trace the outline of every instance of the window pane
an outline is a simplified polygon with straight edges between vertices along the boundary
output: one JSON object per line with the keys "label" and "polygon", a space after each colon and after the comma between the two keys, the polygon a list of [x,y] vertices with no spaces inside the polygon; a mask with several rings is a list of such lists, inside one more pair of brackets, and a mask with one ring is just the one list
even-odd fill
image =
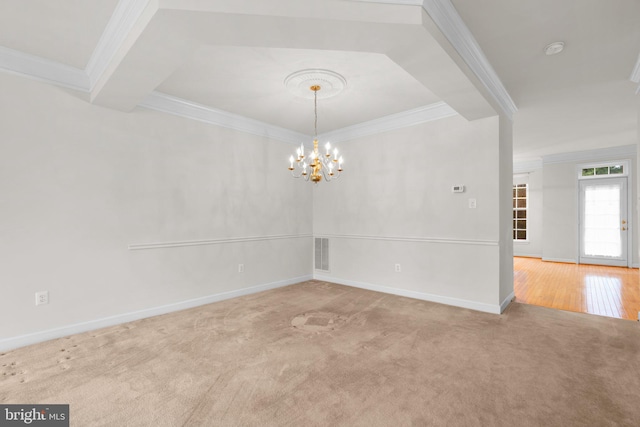
{"label": "window pane", "polygon": [[513,186],[513,220],[512,224],[513,228],[513,240],[526,240],[526,220],[527,216],[526,212],[527,206],[527,192],[528,184],[517,184]]}
{"label": "window pane", "polygon": [[587,169],[582,169],[582,176],[592,176],[595,174],[594,169],[595,168],[585,168]]}
{"label": "window pane", "polygon": [[591,256],[620,257],[622,253],[622,242],[620,230],[620,199],[621,185],[615,184],[586,186],[584,196],[584,255]]}
{"label": "window pane", "polygon": [[621,165],[610,166],[610,174],[622,174],[623,172],[623,166]]}
{"label": "window pane", "polygon": [[597,175],[605,175],[609,174],[609,168],[607,167],[599,167],[595,169],[596,176]]}

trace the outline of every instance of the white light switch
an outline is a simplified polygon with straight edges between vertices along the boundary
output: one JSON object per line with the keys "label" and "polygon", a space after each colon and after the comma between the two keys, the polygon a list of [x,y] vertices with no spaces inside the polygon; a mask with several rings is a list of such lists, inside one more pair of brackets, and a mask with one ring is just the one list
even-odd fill
{"label": "white light switch", "polygon": [[475,209],[476,207],[476,199],[468,199],[468,205],[470,209]]}

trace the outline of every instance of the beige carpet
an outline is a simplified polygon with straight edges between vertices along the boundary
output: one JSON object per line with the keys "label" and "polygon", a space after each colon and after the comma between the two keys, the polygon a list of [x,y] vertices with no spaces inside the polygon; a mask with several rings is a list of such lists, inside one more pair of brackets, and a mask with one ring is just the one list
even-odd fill
{"label": "beige carpet", "polygon": [[69,403],[73,426],[177,426],[181,425],[206,426],[441,426],[636,426],[640,424],[640,325],[636,322],[559,311],[514,303],[502,316],[483,313],[320,282],[309,282],[14,350],[0,355],[0,403]]}

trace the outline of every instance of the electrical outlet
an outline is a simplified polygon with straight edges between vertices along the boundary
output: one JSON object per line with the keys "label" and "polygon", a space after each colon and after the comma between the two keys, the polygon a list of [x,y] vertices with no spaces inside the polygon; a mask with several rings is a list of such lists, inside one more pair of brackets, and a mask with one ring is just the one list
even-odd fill
{"label": "electrical outlet", "polygon": [[239,273],[243,273],[244,271],[244,264],[238,264],[238,271]]}
{"label": "electrical outlet", "polygon": [[400,273],[401,271],[401,265],[399,264],[395,264],[395,272]]}
{"label": "electrical outlet", "polygon": [[48,291],[43,291],[39,292],[35,293],[36,300],[35,304],[38,305],[48,304],[49,302],[49,296]]}
{"label": "electrical outlet", "polygon": [[476,199],[472,198],[470,199],[468,199],[468,204],[470,209],[475,209],[477,205],[476,203]]}

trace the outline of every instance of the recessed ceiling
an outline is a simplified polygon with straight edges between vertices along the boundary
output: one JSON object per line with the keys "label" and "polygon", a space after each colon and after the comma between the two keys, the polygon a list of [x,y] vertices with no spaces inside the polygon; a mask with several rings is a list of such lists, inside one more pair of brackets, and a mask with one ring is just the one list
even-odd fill
{"label": "recessed ceiling", "polygon": [[336,96],[318,101],[319,121],[319,132],[326,132],[437,102],[441,100],[384,54],[373,53],[277,48],[223,47],[206,46],[197,50],[192,59],[183,65],[158,87],[158,91],[228,112],[234,113],[303,133],[312,133],[313,117],[313,102],[296,96],[286,89],[284,79],[292,73],[303,69],[316,68],[328,69],[338,73],[346,79],[346,87]]}
{"label": "recessed ceiling", "polygon": [[[477,90],[478,80],[470,75],[475,70],[465,56],[451,55],[450,37],[440,31],[417,0],[360,1],[332,0],[305,0],[304,5],[290,0],[271,0],[268,6],[261,2],[163,0],[159,2],[130,1],[126,14],[136,10],[141,15],[115,17],[132,25],[115,25],[107,40],[126,40],[118,45],[111,43],[91,78],[82,74],[119,2],[115,0],[5,0],[0,3],[0,46],[44,58],[79,69],[66,76],[63,84],[81,77],[72,87],[86,88],[93,103],[129,111],[155,91],[306,134],[312,132],[313,104],[290,93],[282,81],[293,72],[308,68],[330,69],[346,77],[347,87],[338,95],[319,102],[319,133],[324,133],[443,100],[468,120],[495,114],[490,102]],[[636,85],[628,81],[640,51],[639,0],[538,0],[534,2],[501,0],[451,0],[519,109],[514,118],[514,157],[522,159],[564,152],[633,144],[637,143],[637,106]],[[560,55],[546,56],[543,47],[557,40],[565,41],[565,49]],[[451,7],[447,0],[430,0],[424,3],[436,9]],[[44,65],[39,61],[26,62],[23,69]],[[11,58],[0,66],[11,70]],[[52,76],[66,69],[53,67]]]}
{"label": "recessed ceiling", "polygon": [[84,69],[119,1],[117,0],[3,0],[0,3],[0,46],[59,62],[80,69]]}

